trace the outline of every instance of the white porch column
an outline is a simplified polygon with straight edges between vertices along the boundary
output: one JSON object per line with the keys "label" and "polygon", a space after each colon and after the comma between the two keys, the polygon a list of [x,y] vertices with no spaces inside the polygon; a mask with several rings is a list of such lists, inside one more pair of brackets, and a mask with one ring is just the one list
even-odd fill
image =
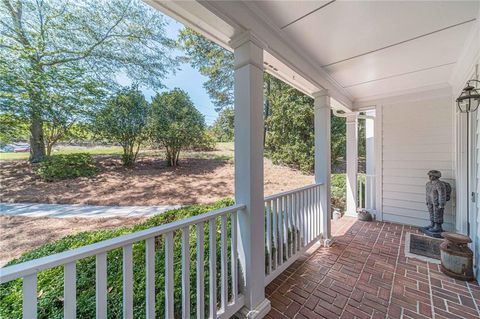
{"label": "white porch column", "polygon": [[234,79],[235,117],[234,121],[235,129],[235,199],[237,203],[246,205],[246,209],[238,214],[238,255],[241,266],[239,273],[242,286],[242,292],[245,298],[245,307],[241,310],[239,315],[246,318],[262,318],[270,311],[270,302],[265,297],[264,291],[265,273],[264,201],[263,136],[263,54],[262,43],[249,33],[245,33],[232,40],[231,45],[234,49],[235,68]]}
{"label": "white porch column", "polygon": [[325,246],[329,246],[331,242],[331,155],[331,116],[330,99],[326,90],[312,94],[314,97],[314,112],[315,162],[314,168],[315,170],[315,183],[322,183],[320,197],[321,229]]}
{"label": "white porch column", "polygon": [[[365,208],[369,210],[376,210],[375,200],[376,195],[375,180],[375,153],[374,120],[373,118],[367,118],[366,121],[366,185],[366,191]],[[375,116],[375,110],[371,111],[367,111],[366,115],[371,117]]]}
{"label": "white porch column", "polygon": [[358,123],[357,114],[355,113],[347,116],[346,121],[346,132],[347,138],[346,153],[347,163],[346,190],[347,208],[346,215],[356,217],[357,201],[357,183],[358,161]]}

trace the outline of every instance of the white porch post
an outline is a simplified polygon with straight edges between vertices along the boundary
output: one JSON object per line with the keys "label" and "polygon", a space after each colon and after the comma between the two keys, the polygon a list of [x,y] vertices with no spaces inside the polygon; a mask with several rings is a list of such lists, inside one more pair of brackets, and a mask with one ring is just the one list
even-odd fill
{"label": "white porch post", "polygon": [[324,246],[329,246],[331,241],[331,185],[331,125],[331,117],[330,98],[325,90],[314,94],[314,119],[315,155],[315,183],[322,183],[320,190],[320,212],[321,228]]}
{"label": "white porch post", "polygon": [[356,217],[357,199],[357,183],[358,161],[358,123],[357,114],[355,113],[347,116],[346,121],[346,132],[347,138],[346,153],[347,163],[346,190],[347,208],[346,215]]}
{"label": "white porch post", "polygon": [[234,118],[235,134],[235,197],[236,203],[246,204],[246,209],[238,214],[238,254],[241,266],[239,273],[242,286],[242,292],[245,298],[245,307],[241,310],[239,315],[246,318],[262,318],[270,311],[270,302],[264,295],[265,267],[264,207],[263,132],[264,127],[263,118],[263,53],[262,44],[251,33],[245,33],[231,40],[231,45],[234,49],[235,69],[234,76],[235,120]]}
{"label": "white porch post", "polygon": [[[365,190],[366,197],[365,204],[365,208],[369,210],[376,210],[375,199],[376,194],[375,181],[375,155],[374,118],[367,118],[366,121],[366,185],[366,192]],[[366,114],[368,116],[375,116],[375,110],[371,111],[367,111]]]}

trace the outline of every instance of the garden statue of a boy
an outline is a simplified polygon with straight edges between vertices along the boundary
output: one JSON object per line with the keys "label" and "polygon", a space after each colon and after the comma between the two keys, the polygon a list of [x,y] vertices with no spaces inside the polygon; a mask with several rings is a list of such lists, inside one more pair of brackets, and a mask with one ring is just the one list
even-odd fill
{"label": "garden statue of a boy", "polygon": [[446,202],[450,200],[451,192],[451,188],[450,184],[440,180],[441,172],[436,170],[432,170],[428,172],[429,180],[426,185],[426,203],[429,212],[431,225],[420,228],[428,235],[441,238],[441,233],[443,232],[442,225],[444,221],[444,210]]}

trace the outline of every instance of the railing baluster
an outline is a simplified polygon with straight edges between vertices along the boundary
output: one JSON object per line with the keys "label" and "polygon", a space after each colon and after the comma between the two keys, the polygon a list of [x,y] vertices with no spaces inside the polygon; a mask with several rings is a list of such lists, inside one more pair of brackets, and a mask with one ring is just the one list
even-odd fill
{"label": "railing baluster", "polygon": [[311,187],[308,191],[308,208],[310,212],[310,241],[308,242],[312,242],[313,238],[315,238],[315,235],[313,231],[314,231],[315,227],[313,227],[314,220],[313,208],[313,201],[312,194],[312,190]]}
{"label": "railing baluster", "polygon": [[174,266],[173,264],[174,260],[173,249],[174,239],[173,232],[170,232],[165,235],[165,318],[174,318]]}
{"label": "railing baluster", "polygon": [[23,318],[28,319],[37,318],[37,273],[30,275],[23,278],[23,286],[22,290],[23,298]]}
{"label": "railing baluster", "polygon": [[96,255],[96,319],[103,319],[107,318],[107,256],[105,252],[104,253],[100,253]]}
{"label": "railing baluster", "polygon": [[76,262],[72,262],[64,265],[64,318],[76,318]]}
{"label": "railing baluster", "polygon": [[312,207],[314,219],[313,225],[314,231],[314,239],[317,238],[318,234],[318,216],[316,195],[316,189],[314,188],[312,188]]}
{"label": "railing baluster", "polygon": [[284,197],[283,195],[283,205],[285,232],[285,248],[284,253],[287,260],[289,259],[290,255],[290,248],[289,241],[290,243],[289,235],[290,237],[289,230],[289,225],[290,221],[289,214],[289,210],[288,199],[289,195],[285,195]]}
{"label": "railing baluster", "polygon": [[278,261],[278,239],[277,210],[277,202],[275,199],[269,201],[271,206],[272,206],[272,210],[273,228],[272,226],[273,234],[273,255],[271,259],[272,261],[272,267],[274,271],[277,267]]}
{"label": "railing baluster", "polygon": [[271,205],[270,201],[267,201],[266,208],[266,244],[268,256],[267,263],[267,274],[271,273],[272,267],[272,246],[271,225]]}
{"label": "railing baluster", "polygon": [[209,221],[209,280],[209,318],[215,318],[216,316],[217,305],[216,300],[217,293],[216,288],[216,222],[214,218]]}
{"label": "railing baluster", "polygon": [[304,206],[304,191],[300,191],[299,194],[299,198],[300,206],[299,210],[300,218],[300,233],[301,243],[301,247],[304,247],[305,245],[305,229]]}
{"label": "railing baluster", "polygon": [[294,237],[294,224],[295,226],[294,219],[294,213],[293,198],[294,194],[290,194],[288,198],[289,198],[289,205],[290,225],[290,235],[291,239],[290,252],[290,256],[293,256],[294,252],[294,242],[295,244]]}
{"label": "railing baluster", "polygon": [[238,255],[237,248],[237,212],[232,212],[231,215],[231,257],[232,279],[232,302],[236,302],[238,291],[238,272],[237,253]]}
{"label": "railing baluster", "polygon": [[155,317],[155,256],[155,237],[146,239],[146,301],[146,315],[147,319],[154,319]]}
{"label": "railing baluster", "polygon": [[196,272],[197,270],[196,287],[197,293],[196,306],[197,318],[204,319],[204,223],[202,222],[196,225],[197,239],[197,257]]}
{"label": "railing baluster", "polygon": [[304,217],[305,237],[305,245],[309,245],[308,244],[310,240],[310,228],[309,219],[308,200],[308,190],[306,190],[303,192],[304,198]]}
{"label": "railing baluster", "polygon": [[221,309],[224,311],[226,308],[228,302],[227,298],[228,298],[228,278],[227,255],[227,220],[225,215],[221,217]]}
{"label": "railing baluster", "polygon": [[297,233],[298,227],[298,205],[297,194],[299,193],[296,193],[292,194],[292,205],[293,225],[292,229],[294,242],[293,249],[293,255],[294,253],[295,255],[298,250],[298,231]]}
{"label": "railing baluster", "polygon": [[133,319],[133,269],[132,258],[132,245],[128,245],[123,247],[123,319]]}
{"label": "railing baluster", "polygon": [[317,202],[316,207],[317,205],[318,219],[318,235],[320,236],[322,232],[321,224],[322,218],[321,213],[322,215],[321,208],[320,192],[320,188],[318,185],[316,188],[317,200]]}
{"label": "railing baluster", "polygon": [[278,263],[279,265],[283,264],[283,253],[284,233],[284,227],[283,214],[283,210],[282,197],[278,197],[280,198],[277,198],[278,218],[279,224],[278,223],[279,229],[279,259]]}
{"label": "railing baluster", "polygon": [[190,318],[190,257],[189,234],[189,226],[182,228],[182,318],[185,319]]}
{"label": "railing baluster", "polygon": [[317,210],[317,199],[315,189],[316,188],[312,188],[312,203],[313,221],[313,226],[312,224],[313,230],[313,236],[312,240],[316,238],[317,238],[317,223],[318,219]]}

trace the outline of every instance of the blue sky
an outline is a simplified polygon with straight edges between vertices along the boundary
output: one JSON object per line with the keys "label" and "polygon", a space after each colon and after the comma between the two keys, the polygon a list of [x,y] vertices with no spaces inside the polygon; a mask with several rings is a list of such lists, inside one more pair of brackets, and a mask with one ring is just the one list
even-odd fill
{"label": "blue sky", "polygon": [[[182,89],[187,92],[198,110],[205,116],[205,120],[208,125],[212,124],[217,117],[217,113],[214,109],[214,107],[206,91],[203,87],[203,84],[208,78],[202,75],[188,64],[182,63],[179,70],[175,74],[171,74],[165,79],[164,83],[167,88],[165,90],[171,90],[177,87]],[[166,28],[167,36],[176,40],[180,30],[184,27],[182,24],[167,16],[164,16],[168,22],[168,24]],[[155,93],[154,90],[144,89],[143,93],[149,101]],[[180,55],[181,51],[177,51],[176,54]]]}

